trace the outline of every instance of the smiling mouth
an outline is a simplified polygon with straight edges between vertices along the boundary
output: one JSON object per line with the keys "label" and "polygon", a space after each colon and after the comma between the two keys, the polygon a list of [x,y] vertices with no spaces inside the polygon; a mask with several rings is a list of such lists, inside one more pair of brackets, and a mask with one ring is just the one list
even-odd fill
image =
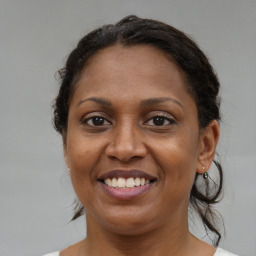
{"label": "smiling mouth", "polygon": [[156,181],[155,179],[151,180],[143,178],[135,177],[131,177],[127,179],[123,178],[124,177],[121,177],[117,178],[111,178],[113,179],[108,178],[103,180],[102,182],[108,186],[111,187],[121,189],[133,188],[143,186]]}
{"label": "smiling mouth", "polygon": [[126,171],[120,170],[115,170],[110,172],[106,173],[99,178],[98,180],[109,187],[119,189],[133,189],[131,188],[141,187],[157,181],[157,179],[141,171],[135,170]]}

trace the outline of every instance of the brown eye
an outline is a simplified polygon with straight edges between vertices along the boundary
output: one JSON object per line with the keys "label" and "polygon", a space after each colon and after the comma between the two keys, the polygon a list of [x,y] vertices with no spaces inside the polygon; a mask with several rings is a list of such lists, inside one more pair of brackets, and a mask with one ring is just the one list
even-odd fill
{"label": "brown eye", "polygon": [[154,117],[147,121],[146,124],[150,126],[164,126],[176,123],[173,119],[165,117],[166,116],[154,116]]}
{"label": "brown eye", "polygon": [[161,126],[165,124],[166,120],[166,118],[162,117],[157,117],[159,116],[155,117],[152,119],[154,125],[159,126]]}
{"label": "brown eye", "polygon": [[107,120],[104,118],[100,116],[96,116],[89,118],[84,121],[83,123],[85,123],[91,126],[101,126],[110,125],[111,123]]}

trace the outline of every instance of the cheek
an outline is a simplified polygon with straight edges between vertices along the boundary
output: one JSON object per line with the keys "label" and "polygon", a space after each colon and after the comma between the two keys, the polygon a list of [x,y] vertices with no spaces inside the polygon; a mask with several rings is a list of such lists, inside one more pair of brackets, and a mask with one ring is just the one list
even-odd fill
{"label": "cheek", "polygon": [[197,138],[196,134],[189,131],[185,132],[180,135],[175,135],[170,138],[161,141],[152,145],[152,149],[155,153],[160,162],[164,163],[167,166],[174,166],[182,170],[186,168],[188,172],[191,168],[195,170],[197,159],[198,145]]}
{"label": "cheek", "polygon": [[74,142],[69,148],[70,173],[70,176],[73,187],[78,198],[83,205],[87,205],[93,202],[91,201],[93,193],[93,185],[95,181],[92,174],[93,174],[92,170],[93,170],[96,157],[94,150],[90,149],[87,144],[84,146],[79,143]]}
{"label": "cheek", "polygon": [[89,139],[78,136],[74,133],[70,133],[67,143],[67,147],[68,161],[71,172],[70,173],[72,182],[75,190],[80,189],[86,187],[88,188],[91,184],[95,182],[95,172],[93,171],[95,166],[100,159],[102,146],[99,141],[93,142]]}
{"label": "cheek", "polygon": [[76,131],[70,131],[68,135],[67,146],[67,150],[69,163],[74,170],[80,171],[84,169],[91,168],[92,162],[95,161],[95,158],[98,158],[100,153],[101,153],[102,143],[100,140],[93,140],[92,138],[84,136],[82,132]]}
{"label": "cheek", "polygon": [[[166,186],[171,185],[174,189],[182,191],[185,190],[190,191],[191,187],[193,183],[196,171],[197,163],[197,158],[198,144],[197,140],[198,134],[190,130],[187,130],[178,136],[177,134],[170,138],[165,140],[160,143],[154,144],[154,148],[151,149],[157,153],[153,154],[156,156],[155,160],[164,172],[162,172],[164,176],[163,178]],[[156,149],[156,145],[160,145]]]}

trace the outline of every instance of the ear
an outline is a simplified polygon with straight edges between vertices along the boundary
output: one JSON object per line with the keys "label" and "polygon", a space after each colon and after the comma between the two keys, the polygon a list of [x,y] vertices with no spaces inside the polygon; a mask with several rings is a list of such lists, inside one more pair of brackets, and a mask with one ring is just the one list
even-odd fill
{"label": "ear", "polygon": [[196,171],[201,174],[208,171],[214,158],[217,145],[219,139],[220,131],[218,121],[214,120],[210,122],[210,123],[207,127],[201,130],[198,149],[198,159]]}
{"label": "ear", "polygon": [[67,148],[67,134],[68,133],[64,132],[62,134],[63,148],[64,158],[67,168],[69,168],[69,160]]}

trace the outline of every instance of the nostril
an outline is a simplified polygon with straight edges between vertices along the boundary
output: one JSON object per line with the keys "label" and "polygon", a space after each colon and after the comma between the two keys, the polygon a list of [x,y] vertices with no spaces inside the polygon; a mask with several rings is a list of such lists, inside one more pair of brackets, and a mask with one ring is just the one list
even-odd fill
{"label": "nostril", "polygon": [[109,157],[113,159],[117,159],[122,162],[126,163],[130,161],[135,160],[142,158],[143,158],[143,156],[137,155],[136,152],[131,151],[129,152],[120,151],[118,152],[113,152],[112,154],[108,154],[108,158]]}
{"label": "nostril", "polygon": [[122,126],[121,130],[117,134],[113,135],[112,139],[107,146],[105,152],[108,157],[114,158],[118,159],[123,162],[127,162],[133,159],[142,158],[147,154],[147,150],[144,144],[141,140],[141,136],[140,136],[135,132],[133,131],[135,127],[132,127]]}

